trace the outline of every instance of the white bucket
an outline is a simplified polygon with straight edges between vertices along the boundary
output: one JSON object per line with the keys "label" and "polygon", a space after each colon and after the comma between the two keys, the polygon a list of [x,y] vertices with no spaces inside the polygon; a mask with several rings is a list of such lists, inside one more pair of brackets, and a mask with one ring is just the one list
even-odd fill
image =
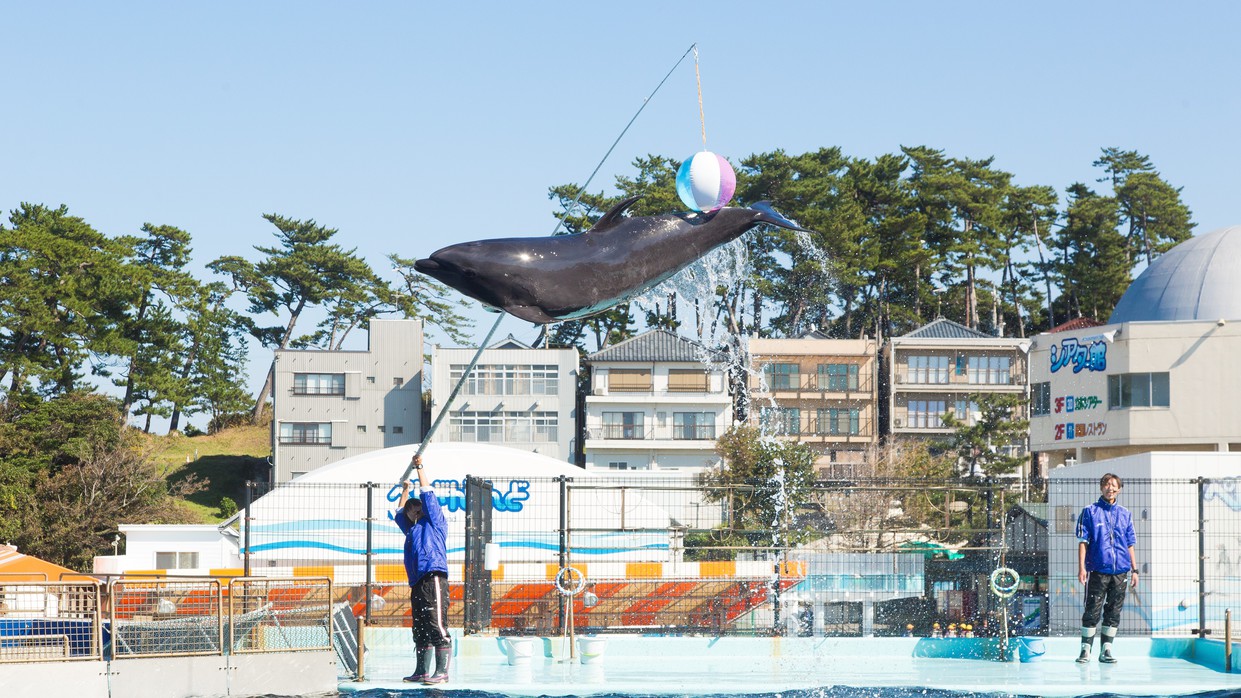
{"label": "white bucket", "polygon": [[607,641],[603,638],[593,637],[582,637],[577,639],[580,662],[583,664],[589,664],[601,661],[605,650]]}
{"label": "white bucket", "polygon": [[519,638],[503,638],[503,642],[508,664],[516,666],[530,664],[533,653],[534,641],[530,638],[521,637]]}

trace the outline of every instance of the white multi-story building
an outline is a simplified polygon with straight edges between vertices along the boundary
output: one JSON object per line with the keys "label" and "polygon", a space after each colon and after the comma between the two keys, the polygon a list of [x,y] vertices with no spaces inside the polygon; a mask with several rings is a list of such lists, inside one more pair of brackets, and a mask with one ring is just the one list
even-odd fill
{"label": "white multi-story building", "polygon": [[[485,350],[450,407],[447,417],[432,436],[432,443],[487,443],[530,451],[558,460],[575,462],[576,386],[579,373],[579,353],[573,348],[534,349],[510,336]],[[432,354],[431,418],[433,424],[476,352],[476,348],[434,348]]]}
{"label": "white multi-story building", "polygon": [[276,350],[272,433],[273,483],[280,483],[333,462],[373,450],[420,442],[422,431],[422,388],[423,336],[421,320],[370,320],[367,350]]}
{"label": "white multi-story building", "polygon": [[1241,375],[1237,357],[1241,349],[1241,285],[1236,261],[1241,252],[1241,225],[1188,239],[1157,259],[1130,286],[1105,325],[1036,335],[1031,353],[1031,449],[1041,454],[1049,468],[1154,451],[1241,451],[1241,411],[1236,408]]}
{"label": "white multi-story building", "polygon": [[[894,438],[944,438],[953,431],[943,423],[943,415],[948,412],[969,425],[980,415],[974,396],[985,394],[1012,394],[1025,397],[1027,389],[1027,354],[1032,344],[1031,340],[1013,337],[992,337],[942,317],[905,335],[890,338],[884,348],[884,368],[888,385],[887,407],[890,433]],[[1026,443],[1005,445],[1015,455],[1025,454]],[[1023,411],[1015,418],[1025,418]]]}
{"label": "white multi-story building", "polygon": [[857,467],[871,460],[878,441],[878,351],[874,339],[829,339],[816,332],[801,338],[770,339],[752,338],[749,343],[752,365],[750,377],[751,405],[750,420],[781,439],[805,444],[816,452],[816,469],[822,475],[833,477],[853,477]]}
{"label": "white multi-story building", "polygon": [[587,469],[696,472],[719,464],[715,450],[715,440],[731,424],[733,411],[722,361],[699,344],[659,328],[630,339],[586,357],[591,369],[591,389],[586,398],[585,460]]}

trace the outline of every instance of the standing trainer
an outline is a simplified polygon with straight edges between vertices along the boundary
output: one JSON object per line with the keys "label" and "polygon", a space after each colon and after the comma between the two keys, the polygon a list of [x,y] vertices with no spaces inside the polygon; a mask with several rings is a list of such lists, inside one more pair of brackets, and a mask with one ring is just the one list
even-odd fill
{"label": "standing trainer", "polygon": [[[447,682],[452,651],[451,640],[447,629],[449,596],[446,551],[447,526],[445,517],[431,483],[423,468],[421,456],[415,455],[412,462],[419,479],[420,488],[418,498],[409,498],[410,481],[402,482],[398,508],[393,518],[404,535],[404,563],[411,591],[412,630],[417,659],[416,671],[402,680],[413,683],[436,684]],[[435,672],[431,673],[431,657],[434,650]]]}
{"label": "standing trainer", "polygon": [[1134,548],[1136,539],[1130,511],[1115,502],[1123,483],[1117,475],[1108,472],[1100,480],[1100,499],[1082,510],[1077,523],[1077,536],[1079,543],[1079,581],[1087,585],[1085,607],[1082,622],[1081,652],[1076,662],[1088,663],[1098,623],[1102,616],[1100,662],[1112,664],[1117,661],[1111,651],[1112,642],[1117,633],[1122,609],[1130,579],[1135,590],[1139,584]]}

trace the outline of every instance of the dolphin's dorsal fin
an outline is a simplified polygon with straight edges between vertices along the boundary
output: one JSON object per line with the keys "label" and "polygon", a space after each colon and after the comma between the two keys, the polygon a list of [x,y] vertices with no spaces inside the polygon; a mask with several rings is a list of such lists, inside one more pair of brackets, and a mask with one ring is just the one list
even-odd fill
{"label": "dolphin's dorsal fin", "polygon": [[640,199],[640,194],[626,198],[617,204],[594,224],[588,232],[599,232],[613,227],[619,223],[625,211]]}

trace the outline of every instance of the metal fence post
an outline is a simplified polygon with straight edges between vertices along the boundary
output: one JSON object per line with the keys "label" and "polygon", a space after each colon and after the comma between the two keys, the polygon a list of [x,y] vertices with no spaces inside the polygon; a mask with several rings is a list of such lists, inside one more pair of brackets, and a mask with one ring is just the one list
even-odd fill
{"label": "metal fence post", "polygon": [[[556,478],[559,483],[560,500],[559,513],[559,554],[558,558],[560,570],[568,564],[568,484],[569,480],[568,476],[562,475]],[[564,594],[557,593],[558,604],[557,617],[557,626],[563,626],[566,611]]]}
{"label": "metal fence post", "polygon": [[254,481],[247,480],[245,483],[244,494],[244,510],[243,521],[244,525],[243,538],[244,555],[243,560],[243,576],[247,577],[251,577],[251,511],[253,496]]}
{"label": "metal fence post", "polygon": [[373,502],[373,492],[375,483],[367,481],[364,486],[366,490],[366,510],[365,559],[365,606],[364,623],[369,624],[371,620],[372,604],[373,570],[373,525],[374,521]]}
{"label": "metal fence post", "polygon": [[1197,632],[1198,638],[1205,638],[1209,631],[1206,627],[1206,568],[1205,564],[1206,554],[1205,531],[1205,491],[1206,479],[1200,476],[1197,480],[1198,506],[1198,571],[1199,593],[1199,626]]}

